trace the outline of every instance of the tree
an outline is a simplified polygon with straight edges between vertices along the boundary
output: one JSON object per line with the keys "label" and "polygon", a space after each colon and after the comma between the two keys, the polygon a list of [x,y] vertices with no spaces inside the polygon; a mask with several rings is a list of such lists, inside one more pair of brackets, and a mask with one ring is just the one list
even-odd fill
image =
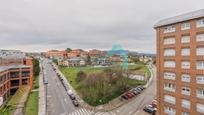
{"label": "tree", "polygon": [[39,62],[39,60],[34,58],[32,59],[33,67],[33,74],[34,76],[38,76],[40,71]]}
{"label": "tree", "polygon": [[71,52],[73,50],[71,48],[67,48],[66,50],[67,52]]}
{"label": "tree", "polygon": [[90,65],[91,65],[91,58],[89,54],[88,53],[87,60],[87,64]]}
{"label": "tree", "polygon": [[87,76],[85,72],[81,71],[80,70],[77,74],[77,82],[79,82],[83,81],[86,77]]}

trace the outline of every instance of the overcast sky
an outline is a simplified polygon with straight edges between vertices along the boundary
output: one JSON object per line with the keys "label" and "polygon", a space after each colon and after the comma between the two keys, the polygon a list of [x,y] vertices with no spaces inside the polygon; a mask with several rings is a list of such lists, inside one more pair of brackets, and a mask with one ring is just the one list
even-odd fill
{"label": "overcast sky", "polygon": [[123,46],[124,48],[141,52],[150,52],[154,53],[156,48],[155,37],[155,32],[153,28],[154,24],[161,19],[204,8],[204,0],[0,0],[0,49],[19,49],[25,51],[46,51],[52,49],[64,49],[68,47],[75,48],[90,49],[94,48],[101,49],[111,49],[112,45],[119,44]]}

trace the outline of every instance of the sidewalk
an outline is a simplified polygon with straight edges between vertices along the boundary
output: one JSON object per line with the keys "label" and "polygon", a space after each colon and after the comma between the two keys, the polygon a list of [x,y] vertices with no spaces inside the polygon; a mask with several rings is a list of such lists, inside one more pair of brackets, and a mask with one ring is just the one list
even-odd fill
{"label": "sidewalk", "polygon": [[39,112],[38,110],[38,115],[46,115],[46,99],[45,95],[46,97],[45,92],[45,87],[43,81],[43,72],[41,63],[40,62],[41,73],[40,71],[39,80],[39,110],[38,108]]}
{"label": "sidewalk", "polygon": [[18,95],[21,97],[16,107],[16,109],[13,114],[14,115],[23,115],[23,109],[25,106],[26,101],[28,97],[30,89],[30,86],[21,86],[23,87],[19,87],[19,88],[15,95],[13,96]]}

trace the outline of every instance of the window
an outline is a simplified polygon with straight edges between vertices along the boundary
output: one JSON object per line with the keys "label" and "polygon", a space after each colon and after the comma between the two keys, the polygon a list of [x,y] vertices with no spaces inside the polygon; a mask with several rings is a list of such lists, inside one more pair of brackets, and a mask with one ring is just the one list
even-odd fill
{"label": "window", "polygon": [[164,75],[164,79],[175,80],[176,76],[176,74],[174,73],[169,72],[165,72]]}
{"label": "window", "polygon": [[175,68],[176,64],[175,61],[165,61],[164,63],[164,67]]}
{"label": "window", "polygon": [[168,26],[164,28],[164,33],[176,32],[174,31],[176,30],[175,26]]}
{"label": "window", "polygon": [[184,48],[182,49],[181,50],[181,55],[184,56],[189,56],[190,54],[190,48]]}
{"label": "window", "polygon": [[199,84],[204,84],[204,76],[199,75],[197,76],[196,77],[196,82]]}
{"label": "window", "polygon": [[176,110],[174,108],[170,107],[165,107],[164,109],[165,113],[167,113],[169,115],[176,115]]}
{"label": "window", "polygon": [[182,89],[181,93],[184,95],[190,95],[190,88],[186,87],[182,87]]}
{"label": "window", "polygon": [[197,97],[200,98],[204,99],[204,89],[197,89]]}
{"label": "window", "polygon": [[183,108],[191,109],[190,108],[190,101],[183,99],[182,98],[181,104]]}
{"label": "window", "polygon": [[181,81],[186,82],[190,82],[190,75],[188,74],[182,74],[181,77]]}
{"label": "window", "polygon": [[202,104],[197,104],[197,112],[204,113],[204,105]]}
{"label": "window", "polygon": [[204,70],[204,61],[198,61],[196,64],[196,69],[200,70]]}
{"label": "window", "polygon": [[184,69],[190,69],[190,62],[188,61],[184,61],[182,62],[181,63],[181,68]]}
{"label": "window", "polygon": [[181,43],[190,43],[190,36],[182,36],[181,39]]}
{"label": "window", "polygon": [[175,56],[175,49],[165,49],[164,52],[164,56]]}
{"label": "window", "polygon": [[164,88],[166,91],[175,92],[176,88],[175,84],[167,83],[165,83],[164,86]]}
{"label": "window", "polygon": [[190,113],[188,112],[182,112],[182,114],[180,115],[190,115]]}
{"label": "window", "polygon": [[197,42],[204,41],[204,34],[199,34],[196,36],[196,40]]}
{"label": "window", "polygon": [[196,49],[196,54],[197,56],[201,56],[204,55],[204,47],[200,48],[202,47],[200,47]]}
{"label": "window", "polygon": [[164,101],[169,103],[174,104],[176,103],[176,101],[175,97],[167,95],[164,95]]}
{"label": "window", "polygon": [[175,38],[165,38],[164,41],[164,45],[175,44]]}
{"label": "window", "polygon": [[185,23],[181,24],[181,30],[185,30],[190,29],[190,23]]}
{"label": "window", "polygon": [[196,25],[196,27],[204,27],[204,19],[200,19],[202,20],[197,20]]}

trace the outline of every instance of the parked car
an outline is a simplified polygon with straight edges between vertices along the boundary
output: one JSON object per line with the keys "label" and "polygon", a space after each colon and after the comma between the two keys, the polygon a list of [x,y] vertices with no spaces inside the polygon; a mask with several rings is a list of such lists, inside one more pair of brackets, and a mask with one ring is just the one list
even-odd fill
{"label": "parked car", "polygon": [[139,92],[133,89],[131,90],[130,91],[136,95],[140,94],[139,93]]}
{"label": "parked car", "polygon": [[76,107],[80,106],[79,105],[78,101],[76,100],[72,100],[73,105]]}
{"label": "parked car", "polygon": [[150,105],[146,105],[143,109],[144,111],[152,114],[153,115],[157,114],[156,113],[156,109]]}
{"label": "parked car", "polygon": [[141,90],[140,90],[136,88],[133,89],[139,94],[141,93]]}
{"label": "parked car", "polygon": [[133,98],[135,96],[131,93],[126,93],[125,95],[129,98]]}
{"label": "parked car", "polygon": [[122,95],[121,98],[127,100],[128,100],[128,96],[124,95]]}
{"label": "parked car", "polygon": [[75,100],[77,98],[72,94],[70,95],[69,96],[71,100]]}
{"label": "parked car", "polygon": [[68,95],[72,95],[73,94],[72,90],[69,89],[67,92]]}
{"label": "parked car", "polygon": [[141,86],[137,86],[143,90],[146,88],[142,86]]}

